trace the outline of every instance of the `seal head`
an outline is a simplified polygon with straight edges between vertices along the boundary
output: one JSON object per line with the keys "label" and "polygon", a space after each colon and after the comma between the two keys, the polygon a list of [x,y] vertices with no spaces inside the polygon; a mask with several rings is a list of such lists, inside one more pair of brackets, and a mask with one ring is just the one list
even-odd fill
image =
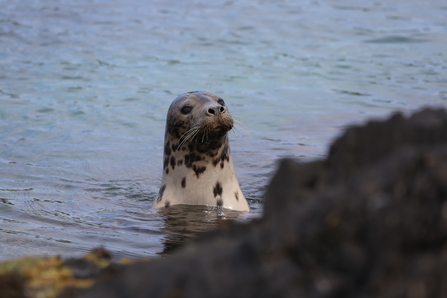
{"label": "seal head", "polygon": [[223,99],[208,92],[188,92],[177,97],[172,103],[168,111],[166,125],[162,184],[157,197],[152,207],[159,208],[179,204],[218,206],[240,211],[249,211],[249,206],[241,190],[234,172],[227,133],[233,128],[233,120]]}

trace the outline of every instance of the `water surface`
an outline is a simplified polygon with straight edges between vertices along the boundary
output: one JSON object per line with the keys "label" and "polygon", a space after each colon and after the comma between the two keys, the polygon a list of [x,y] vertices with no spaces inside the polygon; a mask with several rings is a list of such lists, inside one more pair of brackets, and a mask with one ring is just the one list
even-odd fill
{"label": "water surface", "polygon": [[[262,195],[278,159],[287,156],[307,160],[324,157],[329,143],[347,125],[362,122],[371,117],[383,117],[396,110],[410,112],[426,105],[447,106],[447,4],[443,1],[286,1],[108,1],[94,0],[68,1],[0,1],[0,156],[0,259],[30,254],[78,255],[95,246],[103,245],[117,256],[156,256],[170,252],[173,247],[227,219],[247,220],[262,214]],[[252,209],[247,215],[207,208],[176,208],[167,213],[150,209],[159,187],[162,167],[162,147],[166,112],[172,100],[181,93],[194,90],[211,91],[224,98],[235,118],[243,123],[231,133],[231,147],[239,181]]]}

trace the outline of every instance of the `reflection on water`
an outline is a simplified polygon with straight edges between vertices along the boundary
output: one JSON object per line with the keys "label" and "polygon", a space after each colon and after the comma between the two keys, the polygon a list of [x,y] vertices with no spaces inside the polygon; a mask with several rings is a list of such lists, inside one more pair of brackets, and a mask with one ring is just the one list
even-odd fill
{"label": "reflection on water", "polygon": [[168,254],[184,245],[191,238],[196,237],[203,233],[210,231],[218,227],[219,223],[226,220],[235,220],[242,219],[245,213],[215,207],[180,205],[176,205],[168,208],[162,209],[159,211],[164,221],[164,227],[160,230],[169,234],[169,235],[163,239],[164,249],[161,255]]}

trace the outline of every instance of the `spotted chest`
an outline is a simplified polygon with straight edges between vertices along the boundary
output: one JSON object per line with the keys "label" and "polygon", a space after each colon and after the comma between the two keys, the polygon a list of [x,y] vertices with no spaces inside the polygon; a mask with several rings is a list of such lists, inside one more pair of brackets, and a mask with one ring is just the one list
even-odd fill
{"label": "spotted chest", "polygon": [[187,168],[193,170],[197,177],[197,178],[209,168],[214,168],[219,167],[223,170],[226,163],[230,163],[230,149],[228,145],[228,140],[223,141],[221,147],[214,150],[207,151],[205,154],[186,146],[179,147],[177,142],[170,140],[165,142],[164,151],[164,156],[163,169],[165,174],[168,174],[176,168],[183,165]]}
{"label": "spotted chest", "polygon": [[194,192],[195,196],[200,196],[209,203],[216,206],[224,206],[224,200],[234,200],[239,201],[240,193],[240,189],[232,190],[233,167],[231,163],[230,149],[228,145],[228,140],[223,140],[221,147],[214,150],[202,153],[185,146],[179,148],[175,140],[169,139],[165,142],[164,150],[163,179],[165,182],[160,189],[156,201],[157,204],[167,207],[171,205],[172,199],[165,198],[165,191],[171,192],[182,193]]}

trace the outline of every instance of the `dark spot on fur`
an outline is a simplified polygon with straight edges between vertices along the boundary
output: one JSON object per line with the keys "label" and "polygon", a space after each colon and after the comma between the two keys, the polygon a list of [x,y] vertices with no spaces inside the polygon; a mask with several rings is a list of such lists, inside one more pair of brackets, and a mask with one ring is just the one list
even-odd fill
{"label": "dark spot on fur", "polygon": [[221,154],[220,158],[222,162],[223,162],[225,159],[228,163],[230,158],[229,153],[230,155],[228,143],[226,143],[221,153]]}
{"label": "dark spot on fur", "polygon": [[211,151],[206,154],[210,157],[214,157],[217,156],[217,151]]}
{"label": "dark spot on fur", "polygon": [[194,152],[195,150],[195,143],[193,142],[193,138],[187,145],[188,146],[188,150],[191,152]]}
{"label": "dark spot on fur", "polygon": [[170,160],[170,164],[173,170],[175,169],[176,162],[176,158],[173,156],[171,156]]}
{"label": "dark spot on fur", "polygon": [[197,154],[194,152],[190,152],[190,154],[185,155],[185,164],[187,168],[191,168],[196,161],[200,161],[204,158],[201,155]]}
{"label": "dark spot on fur", "polygon": [[[217,151],[224,146],[227,142],[227,138],[226,134],[225,137],[221,138],[215,138],[208,133],[207,136],[206,140],[208,141],[204,142],[199,141],[203,139],[203,135],[198,134],[195,139],[188,143],[188,148],[190,152],[196,152],[210,156],[215,156],[218,154],[213,151]],[[209,153],[212,152],[214,153]]]}
{"label": "dark spot on fur", "polygon": [[168,115],[166,123],[166,131],[171,135],[177,138],[181,138],[180,137],[188,128],[188,124],[183,121],[179,120],[176,116],[171,113],[168,112]]}
{"label": "dark spot on fur", "polygon": [[166,188],[166,184],[163,184],[159,191],[160,196],[162,196],[163,195]]}
{"label": "dark spot on fur", "polygon": [[224,162],[226,161],[229,162],[230,158],[230,154],[229,147],[227,143],[225,143],[225,145],[222,150],[218,158],[213,159],[213,166],[217,166],[220,162],[221,164],[220,166],[223,170],[224,166]]}
{"label": "dark spot on fur", "polygon": [[198,179],[200,175],[201,174],[204,172],[205,172],[206,168],[205,166],[199,166],[193,165],[192,168],[194,170],[195,174],[197,177]]}
{"label": "dark spot on fur", "polygon": [[237,190],[234,194],[235,194],[235,197],[238,202],[239,200],[239,194]]}
{"label": "dark spot on fur", "polygon": [[186,186],[186,177],[184,177],[181,182],[182,189],[183,188],[187,187]]}
{"label": "dark spot on fur", "polygon": [[166,169],[169,163],[169,160],[170,156],[165,156],[163,165],[163,169]]}
{"label": "dark spot on fur", "polygon": [[170,143],[168,140],[165,145],[164,152],[165,155],[167,156],[171,155],[172,151],[171,153]]}
{"label": "dark spot on fur", "polygon": [[192,162],[189,154],[185,155],[185,165],[187,168],[191,168],[192,167],[192,163],[194,162]]}
{"label": "dark spot on fur", "polygon": [[166,174],[170,173],[169,172],[169,168],[166,168],[165,171]]}
{"label": "dark spot on fur", "polygon": [[223,206],[223,202],[222,198],[218,198],[217,201],[217,205],[218,207],[222,207]]}
{"label": "dark spot on fur", "polygon": [[166,188],[166,184],[163,184],[159,191],[158,196],[156,202],[157,200],[157,203],[161,201],[163,196],[163,194]]}
{"label": "dark spot on fur", "polygon": [[171,148],[173,152],[176,152],[178,145],[174,144],[172,144]]}
{"label": "dark spot on fur", "polygon": [[183,165],[183,160],[178,160],[177,163],[178,167],[179,166]]}
{"label": "dark spot on fur", "polygon": [[217,181],[215,187],[214,185],[213,191],[214,197],[221,196],[223,191],[221,183]]}
{"label": "dark spot on fur", "polygon": [[165,203],[165,206],[166,208],[170,206],[170,202],[168,199]]}

